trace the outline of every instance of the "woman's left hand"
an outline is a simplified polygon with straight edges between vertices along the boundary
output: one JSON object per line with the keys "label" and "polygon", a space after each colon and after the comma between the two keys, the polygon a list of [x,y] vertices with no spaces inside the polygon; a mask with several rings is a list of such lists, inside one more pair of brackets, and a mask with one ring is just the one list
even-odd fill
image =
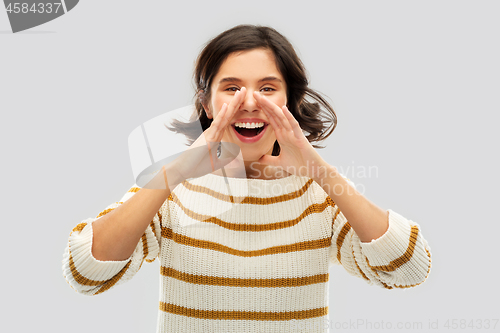
{"label": "woman's left hand", "polygon": [[258,92],[253,92],[254,96],[269,120],[269,122],[273,129],[280,147],[280,156],[265,155],[260,158],[259,163],[280,167],[289,173],[299,176],[306,176],[315,180],[322,179],[330,166],[319,154],[312,146],[303,133],[298,122],[293,116],[286,106],[280,107],[272,102],[263,95]]}

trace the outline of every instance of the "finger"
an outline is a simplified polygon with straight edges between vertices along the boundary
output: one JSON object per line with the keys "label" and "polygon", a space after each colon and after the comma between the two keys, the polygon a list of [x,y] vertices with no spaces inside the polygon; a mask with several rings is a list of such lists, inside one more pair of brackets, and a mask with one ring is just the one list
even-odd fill
{"label": "finger", "polygon": [[276,120],[283,129],[287,131],[292,131],[292,127],[289,121],[285,116],[282,109],[277,105],[269,101],[267,101],[273,105],[267,105],[267,109],[272,113]]}
{"label": "finger", "polygon": [[228,106],[226,103],[224,103],[221,108],[220,113],[219,111],[216,117],[212,122],[210,127],[214,128],[217,131],[215,132],[219,132],[221,128],[223,128],[227,125],[227,121],[225,116],[227,112]]}
{"label": "finger", "polygon": [[230,102],[227,109],[226,113],[224,115],[225,121],[224,126],[225,126],[224,130],[226,129],[230,130],[229,128],[231,125],[231,121],[234,117],[235,113],[240,109],[241,105],[243,102],[247,91],[245,87],[243,87],[238,91],[236,92],[233,98]]}
{"label": "finger", "polygon": [[254,98],[257,100],[257,105],[261,108],[266,115],[269,120],[270,123],[275,131],[280,130],[280,123],[275,118],[273,113],[269,111],[267,107],[265,107],[265,102],[262,98],[262,96],[259,92],[255,91],[254,90],[253,96],[254,94]]}
{"label": "finger", "polygon": [[[264,112],[269,120],[269,122],[271,125],[278,141],[278,142],[282,143],[284,142],[286,138],[285,136],[286,130],[283,125],[281,121],[277,118],[275,112],[269,108],[262,105],[263,104],[264,104],[264,100],[260,99],[263,103],[259,104],[261,108]],[[273,103],[272,104],[277,107],[278,106]]]}
{"label": "finger", "polygon": [[287,107],[288,106],[283,106],[282,109],[283,112],[285,117],[286,117],[291,125],[293,131],[296,138],[299,138],[304,135],[300,126],[300,125],[293,115],[291,113]]}
{"label": "finger", "polygon": [[208,129],[203,132],[204,137],[209,149],[211,148],[210,143],[218,142],[222,139],[222,135],[224,127],[224,115],[227,111],[227,105],[228,104],[224,103],[221,108],[220,112],[218,112],[215,118],[210,125]]}
{"label": "finger", "polygon": [[259,96],[261,103],[260,103],[262,107],[272,115],[275,121],[279,128],[282,128],[288,131],[289,131],[293,130],[288,120],[283,113],[283,112],[279,106],[272,102],[263,95],[259,93],[257,93]]}
{"label": "finger", "polygon": [[230,121],[236,112],[240,107],[242,103],[243,102],[247,91],[245,87],[243,87],[238,91],[237,91],[228,106],[228,112],[227,116],[229,123]]}
{"label": "finger", "polygon": [[224,103],[220,110],[211,124],[210,129],[207,134],[207,141],[219,142],[221,141],[225,131],[230,125],[231,120],[236,112],[240,107],[246,93],[246,88],[242,86],[241,90],[237,91],[232,99],[229,104]]}
{"label": "finger", "polygon": [[[241,97],[242,91],[237,91],[229,104],[224,103],[220,110],[217,114],[212,124],[219,130],[227,126],[230,122],[234,113],[240,106],[243,99]],[[246,88],[242,88],[244,94]]]}
{"label": "finger", "polygon": [[281,143],[284,141],[283,130],[284,130],[281,126],[276,120],[275,116],[270,111],[265,108],[262,108],[262,109],[266,115],[273,130],[275,134],[277,140]]}
{"label": "finger", "polygon": [[223,103],[226,107],[223,113],[221,107],[221,111],[217,115],[217,119],[220,114],[220,122],[217,123],[216,132],[217,130],[217,138],[221,139],[225,130],[231,125],[231,120],[236,112],[240,107],[241,104],[244,99],[243,95],[244,96],[247,90],[243,87],[241,90],[236,92],[233,98],[229,104]]}

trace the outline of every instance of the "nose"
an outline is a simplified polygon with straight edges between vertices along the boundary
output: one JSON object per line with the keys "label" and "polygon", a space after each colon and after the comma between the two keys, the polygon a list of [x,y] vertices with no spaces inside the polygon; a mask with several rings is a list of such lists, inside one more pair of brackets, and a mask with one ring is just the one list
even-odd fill
{"label": "nose", "polygon": [[259,111],[260,109],[255,98],[253,96],[253,90],[251,89],[246,88],[246,93],[242,102],[240,106],[240,110],[250,112]]}

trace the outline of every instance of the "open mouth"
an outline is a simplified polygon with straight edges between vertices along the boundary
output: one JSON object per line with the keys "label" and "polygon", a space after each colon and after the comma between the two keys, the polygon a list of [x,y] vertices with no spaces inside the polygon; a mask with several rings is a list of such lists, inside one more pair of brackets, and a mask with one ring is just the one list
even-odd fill
{"label": "open mouth", "polygon": [[256,136],[262,132],[266,125],[259,128],[245,128],[234,126],[233,126],[238,133],[243,136],[248,137],[252,137]]}

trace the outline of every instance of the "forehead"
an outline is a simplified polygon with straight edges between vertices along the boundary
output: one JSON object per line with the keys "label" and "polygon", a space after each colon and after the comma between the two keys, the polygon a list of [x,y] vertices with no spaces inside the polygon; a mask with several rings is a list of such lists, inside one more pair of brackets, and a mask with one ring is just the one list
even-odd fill
{"label": "forehead", "polygon": [[253,50],[231,53],[222,64],[215,78],[214,83],[218,84],[221,78],[228,77],[236,77],[245,80],[260,80],[262,77],[273,76],[283,79],[281,74],[277,68],[274,55],[271,50],[265,49],[253,49]]}

